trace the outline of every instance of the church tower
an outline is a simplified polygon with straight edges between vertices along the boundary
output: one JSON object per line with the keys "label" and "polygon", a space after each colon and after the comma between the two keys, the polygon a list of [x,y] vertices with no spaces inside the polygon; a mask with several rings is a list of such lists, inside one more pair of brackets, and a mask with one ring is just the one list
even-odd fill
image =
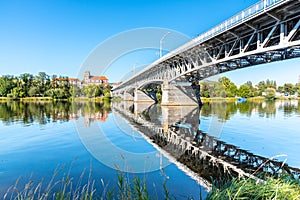
{"label": "church tower", "polygon": [[87,70],[84,74],[84,82],[87,82],[85,83],[89,82],[90,76],[90,72],[88,71]]}

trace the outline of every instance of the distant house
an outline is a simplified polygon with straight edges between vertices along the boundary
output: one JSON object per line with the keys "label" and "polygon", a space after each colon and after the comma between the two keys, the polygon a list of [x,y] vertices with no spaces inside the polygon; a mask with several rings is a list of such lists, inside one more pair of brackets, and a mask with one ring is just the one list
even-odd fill
{"label": "distant house", "polygon": [[81,81],[79,79],[75,78],[69,78],[63,77],[61,78],[56,78],[56,80],[58,83],[64,81],[68,81],[70,85],[75,86],[81,87]]}
{"label": "distant house", "polygon": [[86,71],[84,74],[84,79],[83,84],[86,85],[93,85],[91,84],[100,85],[104,85],[104,86],[108,85],[108,78],[107,78],[104,76],[91,76],[89,71]]}
{"label": "distant house", "polygon": [[68,78],[70,85],[75,86],[76,86],[80,87],[81,85],[81,81],[79,79],[75,78]]}

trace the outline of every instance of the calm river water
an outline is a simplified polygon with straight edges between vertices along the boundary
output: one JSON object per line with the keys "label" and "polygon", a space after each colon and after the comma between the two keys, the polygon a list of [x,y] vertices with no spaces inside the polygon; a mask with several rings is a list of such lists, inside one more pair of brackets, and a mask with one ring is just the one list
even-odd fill
{"label": "calm river water", "polygon": [[[110,104],[98,103],[36,103],[6,102],[0,103],[0,200],[8,190],[19,179],[17,188],[22,189],[26,183],[33,181],[33,185],[41,183],[45,188],[52,178],[56,181],[60,181],[65,177],[72,177],[73,185],[81,185],[89,179],[95,181],[96,196],[100,197],[107,191],[117,191],[117,176],[121,173],[129,180],[138,177],[147,181],[148,194],[155,199],[162,199],[164,195],[163,183],[165,183],[171,195],[177,199],[199,198],[206,196],[210,178],[221,176],[220,170],[215,168],[219,163],[224,161],[229,168],[238,160],[243,164],[237,165],[249,172],[254,171],[260,161],[275,156],[278,163],[285,161],[286,167],[300,174],[300,161],[299,157],[300,147],[300,106],[298,101],[275,101],[277,102],[217,103],[205,103],[200,110],[196,107],[178,107],[174,108],[162,107],[158,105],[132,104],[123,102]],[[203,159],[204,153],[208,158],[207,163],[194,160]],[[202,153],[201,157],[193,156],[196,149]],[[61,190],[55,186],[53,190]],[[214,165],[209,164],[213,159]]]}

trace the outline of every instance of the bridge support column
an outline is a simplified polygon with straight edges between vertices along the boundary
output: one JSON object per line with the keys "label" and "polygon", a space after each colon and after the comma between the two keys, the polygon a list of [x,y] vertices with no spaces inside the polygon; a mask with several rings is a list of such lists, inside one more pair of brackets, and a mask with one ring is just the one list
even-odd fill
{"label": "bridge support column", "polygon": [[200,86],[181,86],[169,84],[167,80],[166,79],[162,85],[162,100],[161,105],[172,106],[189,106],[202,105],[202,103],[200,97]]}
{"label": "bridge support column", "polygon": [[124,96],[123,97],[124,101],[133,101],[134,99],[133,95],[127,92],[124,92]]}
{"label": "bridge support column", "polygon": [[134,94],[134,102],[148,102],[155,103],[155,101],[145,93],[144,92],[137,89],[135,89]]}

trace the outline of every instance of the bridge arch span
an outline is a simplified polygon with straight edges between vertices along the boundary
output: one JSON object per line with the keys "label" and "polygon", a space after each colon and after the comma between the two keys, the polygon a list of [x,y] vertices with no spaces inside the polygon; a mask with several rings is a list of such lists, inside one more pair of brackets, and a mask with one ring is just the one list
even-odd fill
{"label": "bridge arch span", "polygon": [[212,76],[230,71],[263,64],[273,62],[300,57],[300,2],[293,0],[278,0],[274,1],[262,0],[257,3],[220,24],[193,39],[187,43],[165,55],[151,64],[143,70],[120,85],[116,90],[128,87],[135,83],[153,82],[156,80],[166,80],[169,82],[187,82],[190,78],[195,77],[198,81]]}

